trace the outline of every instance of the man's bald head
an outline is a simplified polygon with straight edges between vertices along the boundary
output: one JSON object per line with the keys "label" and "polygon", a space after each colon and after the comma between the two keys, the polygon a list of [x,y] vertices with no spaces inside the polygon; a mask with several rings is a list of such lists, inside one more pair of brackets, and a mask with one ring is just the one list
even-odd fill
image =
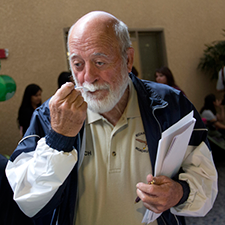
{"label": "man's bald head", "polygon": [[107,28],[109,29],[117,23],[119,23],[119,21],[117,18],[110,14],[106,12],[100,11],[94,11],[87,14],[82,17],[74,24],[74,28],[77,29],[77,28],[82,29],[82,27],[85,28],[85,27],[96,26],[97,29],[99,25],[102,28]]}
{"label": "man's bald head", "polygon": [[[101,34],[107,35],[112,38],[114,37],[117,39],[117,43],[115,44],[119,45],[120,51],[124,59],[125,57],[126,59],[126,51],[131,45],[129,34],[127,27],[125,24],[114,16],[106,12],[100,11],[94,11],[85,15],[78,20],[70,29],[68,36],[68,50],[70,50],[70,45],[71,39],[78,37],[82,37],[84,35],[96,33]],[[116,43],[111,43],[114,44]]]}

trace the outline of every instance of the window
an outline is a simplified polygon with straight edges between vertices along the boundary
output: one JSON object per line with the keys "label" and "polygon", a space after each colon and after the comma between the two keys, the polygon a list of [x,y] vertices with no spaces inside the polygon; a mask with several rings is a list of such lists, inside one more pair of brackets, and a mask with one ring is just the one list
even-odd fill
{"label": "window", "polygon": [[162,66],[167,65],[167,61],[166,54],[164,36],[163,29],[159,29],[157,30],[144,31],[138,30],[129,30],[130,36],[132,42],[132,46],[133,46],[135,50],[134,65],[137,70],[138,70],[139,74],[138,76],[142,79],[151,80],[155,80],[154,74],[156,69]]}

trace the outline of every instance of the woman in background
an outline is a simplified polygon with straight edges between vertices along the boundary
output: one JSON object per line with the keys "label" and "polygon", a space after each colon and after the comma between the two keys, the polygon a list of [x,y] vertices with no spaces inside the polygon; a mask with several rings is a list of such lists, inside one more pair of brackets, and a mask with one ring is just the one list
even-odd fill
{"label": "woman in background", "polygon": [[[223,131],[224,134],[225,126],[223,123],[225,118],[224,111],[224,105],[221,105],[221,100],[216,99],[216,97],[214,94],[210,94],[206,96],[204,100],[204,105],[200,111],[201,117],[206,119],[207,123],[208,126],[212,128],[213,127],[221,131]],[[217,109],[218,107],[219,111],[218,113]]]}
{"label": "woman in background", "polygon": [[41,99],[42,90],[38,85],[34,84],[31,84],[27,86],[24,93],[21,105],[19,109],[18,116],[18,121],[20,129],[21,135],[24,135],[26,131],[29,126],[32,115],[34,110],[42,104],[42,97]]}
{"label": "woman in background", "polygon": [[164,66],[156,70],[155,75],[156,82],[159,83],[166,84],[178,90],[180,90],[185,96],[185,93],[180,89],[178,85],[176,85],[173,75],[171,71],[168,67]]}

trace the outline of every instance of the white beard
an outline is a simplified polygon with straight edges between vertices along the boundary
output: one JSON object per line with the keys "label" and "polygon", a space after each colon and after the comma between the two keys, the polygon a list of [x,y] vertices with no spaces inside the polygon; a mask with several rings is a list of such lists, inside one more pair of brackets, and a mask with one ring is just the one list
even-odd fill
{"label": "white beard", "polygon": [[[128,74],[126,70],[122,70],[121,73],[121,80],[118,80],[118,85],[117,85],[115,90],[112,90],[112,89],[108,83],[102,84],[103,85],[95,84],[90,84],[86,82],[84,82],[82,86],[88,89],[89,91],[87,92],[82,90],[81,92],[84,99],[87,103],[90,110],[96,113],[102,114],[103,113],[108,112],[114,108],[115,106],[119,101],[123,95],[128,85],[129,78]],[[108,94],[104,97],[100,94],[101,92],[94,95],[90,92],[93,92],[97,90],[108,90]],[[74,75],[73,71],[72,73],[75,81],[79,87],[79,83]]]}

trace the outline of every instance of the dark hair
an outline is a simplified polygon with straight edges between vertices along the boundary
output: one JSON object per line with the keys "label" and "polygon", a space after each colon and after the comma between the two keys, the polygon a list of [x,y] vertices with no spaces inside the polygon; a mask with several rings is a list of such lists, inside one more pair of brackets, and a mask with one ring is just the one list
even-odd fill
{"label": "dark hair", "polygon": [[216,115],[216,109],[213,103],[214,102],[216,101],[216,97],[214,94],[210,94],[206,96],[204,100],[204,105],[200,111],[201,114],[204,110],[208,110],[212,111],[213,114]]}
{"label": "dark hair", "polygon": [[167,80],[167,83],[168,85],[174,87],[172,86],[177,86],[175,83],[175,81],[173,75],[171,71],[168,67],[164,66],[158,69],[156,69],[155,74],[156,77],[156,73],[160,73],[166,76]]}
{"label": "dark hair", "polygon": [[[42,90],[38,85],[34,84],[31,84],[27,86],[24,92],[24,93],[22,101],[20,108],[23,107],[27,107],[31,106],[31,96],[32,96],[36,95],[39,90],[41,90],[42,92]],[[41,104],[38,104],[39,107],[42,103],[39,103]]]}
{"label": "dark hair", "polygon": [[[18,116],[17,120],[18,122],[18,126],[23,126],[23,134],[24,134],[29,125],[31,117],[33,113],[34,109],[32,106],[31,101],[31,97],[37,94],[37,93],[40,89],[42,92],[42,90],[38,85],[34,84],[31,84],[27,86],[24,92],[24,93],[21,105],[18,112]],[[38,108],[41,104],[41,101],[37,106]]]}
{"label": "dark hair", "polygon": [[70,72],[63,72],[59,75],[58,80],[58,88],[60,88],[64,83],[72,81],[70,80],[71,74]]}

